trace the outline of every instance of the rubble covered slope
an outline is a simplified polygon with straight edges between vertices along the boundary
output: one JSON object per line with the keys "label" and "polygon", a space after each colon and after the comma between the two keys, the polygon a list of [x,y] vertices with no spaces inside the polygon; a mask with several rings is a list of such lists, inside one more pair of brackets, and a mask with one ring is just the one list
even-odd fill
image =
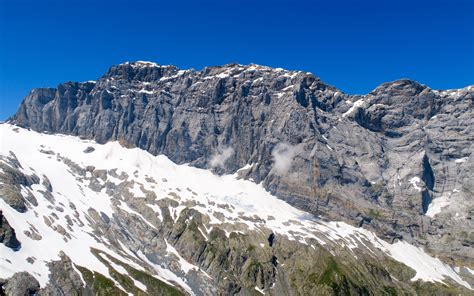
{"label": "rubble covered slope", "polygon": [[1,231],[6,234],[0,245],[0,279],[4,290],[13,294],[28,291],[48,295],[81,293],[91,295],[95,293],[170,295],[207,295],[211,294],[268,295],[361,294],[389,294],[396,291],[412,294],[453,293],[472,293],[472,268],[450,266],[426,253],[420,248],[401,240],[391,244],[377,237],[373,232],[341,222],[326,222],[315,216],[297,209],[277,198],[258,184],[239,177],[251,168],[251,163],[231,175],[217,175],[208,170],[176,164],[163,155],[156,156],[137,148],[125,148],[117,142],[102,144],[65,135],[47,135],[5,124],[0,124],[1,147],[0,180],[2,218]]}

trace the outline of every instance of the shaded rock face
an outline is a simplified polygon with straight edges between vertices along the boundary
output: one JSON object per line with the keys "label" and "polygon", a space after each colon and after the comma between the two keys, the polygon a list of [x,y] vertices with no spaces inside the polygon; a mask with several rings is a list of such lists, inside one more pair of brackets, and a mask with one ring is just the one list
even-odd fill
{"label": "shaded rock face", "polygon": [[[164,154],[177,163],[189,163],[194,166],[213,169],[219,173],[232,173],[248,164],[252,166],[238,172],[243,177],[260,182],[275,195],[302,209],[329,219],[342,220],[374,230],[389,241],[403,238],[408,241],[422,244],[441,257],[473,261],[471,251],[474,237],[471,208],[473,204],[474,181],[472,177],[473,165],[474,118],[473,113],[474,89],[470,87],[453,91],[436,91],[407,79],[383,84],[365,96],[349,96],[326,84],[312,74],[253,65],[227,65],[196,70],[180,70],[172,66],[161,66],[151,63],[136,62],[114,66],[96,82],[77,83],[69,82],[50,89],[33,89],[9,122],[43,132],[68,134],[104,142],[115,140],[126,146],[143,148],[153,154]],[[439,211],[434,210],[440,205],[444,207]]]}
{"label": "shaded rock face", "polygon": [[39,182],[39,178],[34,174],[30,176],[26,175],[20,171],[21,166],[19,164],[13,152],[3,160],[7,162],[5,163],[0,162],[0,199],[2,199],[10,206],[21,213],[27,211],[27,203],[35,204],[36,202],[31,194],[24,197],[21,192],[22,186],[28,187]]}
{"label": "shaded rock face", "polygon": [[70,259],[64,253],[60,253],[60,260],[50,262],[49,265],[51,274],[50,275],[50,282],[39,291],[38,295],[95,295],[92,287],[84,285],[84,283],[80,275],[73,266],[73,264]]}
{"label": "shaded rock face", "polygon": [[0,243],[2,243],[6,246],[14,250],[16,250],[20,248],[21,244],[18,240],[16,236],[15,231],[10,225],[6,219],[3,215],[3,213],[0,209]]}
{"label": "shaded rock face", "polygon": [[35,295],[40,290],[40,286],[38,282],[32,275],[27,272],[17,272],[12,277],[7,280],[0,280],[0,291],[4,293],[9,296],[24,296]]}

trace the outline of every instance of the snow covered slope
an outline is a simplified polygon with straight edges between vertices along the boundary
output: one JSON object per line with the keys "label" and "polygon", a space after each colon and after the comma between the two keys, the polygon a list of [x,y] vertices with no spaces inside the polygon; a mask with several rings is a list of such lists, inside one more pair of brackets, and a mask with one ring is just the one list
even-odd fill
{"label": "snow covered slope", "polygon": [[[217,176],[210,171],[174,163],[164,156],[154,156],[143,150],[123,148],[118,142],[110,142],[103,145],[69,136],[42,134],[7,124],[0,124],[1,175],[22,175],[32,181],[10,184],[10,193],[16,185],[23,199],[12,202],[12,198],[0,198],[0,206],[4,216],[14,230],[21,246],[15,250],[0,243],[0,278],[7,278],[20,271],[29,271],[43,287],[49,283],[51,272],[48,262],[60,260],[61,250],[77,266],[81,266],[110,278],[118,288],[130,294],[129,288],[119,281],[116,272],[131,277],[136,288],[146,292],[148,286],[131,276],[130,268],[147,273],[187,294],[217,294],[215,270],[183,252],[184,246],[171,241],[177,224],[191,225],[193,217],[181,221],[183,213],[191,209],[202,214],[197,229],[204,241],[211,241],[215,235],[213,229],[221,229],[227,238],[241,234],[264,232],[263,240],[255,242],[263,249],[272,247],[271,240],[265,241],[268,233],[314,249],[323,248],[335,256],[345,252],[354,258],[367,256],[376,261],[388,256],[415,270],[410,279],[459,285],[472,290],[470,284],[455,269],[425,253],[422,249],[401,241],[390,245],[365,229],[354,227],[342,222],[324,222],[313,216],[301,211],[274,197],[260,185],[247,180],[239,179],[239,171],[233,175]],[[255,289],[264,293],[274,285],[256,285]],[[24,210],[11,206],[22,202],[26,205]],[[247,170],[251,164],[240,170]]]}

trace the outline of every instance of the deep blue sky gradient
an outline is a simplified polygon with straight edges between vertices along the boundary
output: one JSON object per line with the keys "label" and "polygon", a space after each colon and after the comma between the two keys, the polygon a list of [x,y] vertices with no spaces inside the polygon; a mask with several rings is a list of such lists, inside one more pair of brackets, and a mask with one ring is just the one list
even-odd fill
{"label": "deep blue sky gradient", "polygon": [[474,0],[469,0],[331,1],[276,0],[272,1],[227,0],[213,1],[120,1],[0,0],[0,120],[13,114],[23,97],[34,87],[53,87],[62,82],[96,80],[112,65],[126,61],[149,60],[162,64],[173,64],[181,68],[201,68],[208,65],[219,65],[234,62],[245,64],[254,63],[297,70],[310,71],[323,80],[347,93],[367,93],[381,83],[401,78],[412,78],[435,89],[458,88],[474,83]]}

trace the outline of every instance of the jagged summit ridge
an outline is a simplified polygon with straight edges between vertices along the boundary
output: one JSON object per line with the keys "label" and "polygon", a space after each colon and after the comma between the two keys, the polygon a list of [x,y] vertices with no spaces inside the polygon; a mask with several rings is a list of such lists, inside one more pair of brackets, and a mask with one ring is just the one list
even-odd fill
{"label": "jagged summit ridge", "polygon": [[426,85],[421,84],[416,81],[409,79],[406,78],[384,83],[369,93],[375,95],[389,92],[394,93],[398,93],[407,94],[413,96],[419,93],[428,88]]}
{"label": "jagged summit ridge", "polygon": [[161,65],[151,62],[136,61],[138,62],[127,62],[117,65],[111,67],[101,79],[115,79],[120,78],[141,80],[146,82],[172,79],[184,74],[198,78],[207,80],[212,79],[219,79],[230,78],[237,79],[247,77],[252,80],[252,74],[259,73],[255,79],[260,78],[263,74],[276,73],[283,78],[288,77],[292,78],[298,75],[305,75],[320,80],[311,73],[299,71],[293,71],[254,64],[245,65],[239,64],[228,64],[221,66],[216,66],[206,67],[201,70],[187,69],[189,70],[181,70],[172,65]]}

